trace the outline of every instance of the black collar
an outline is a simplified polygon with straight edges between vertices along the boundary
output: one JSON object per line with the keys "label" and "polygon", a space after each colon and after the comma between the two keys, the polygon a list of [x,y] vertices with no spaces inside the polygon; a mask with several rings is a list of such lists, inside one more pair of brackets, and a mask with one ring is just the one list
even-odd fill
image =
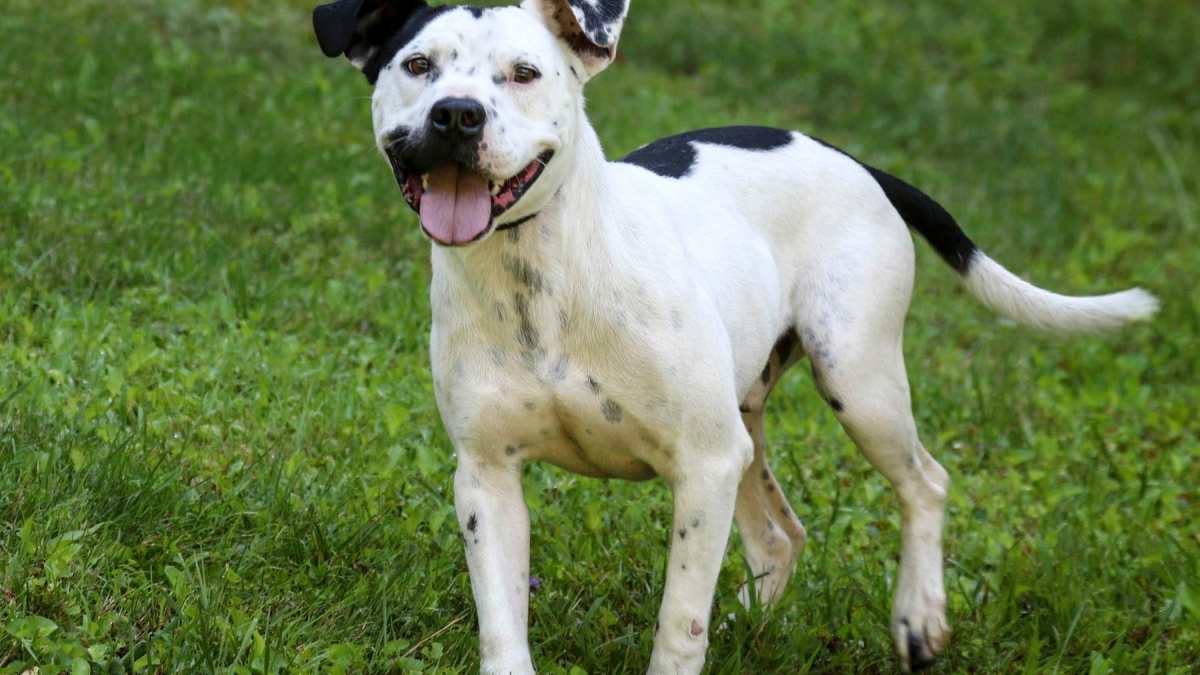
{"label": "black collar", "polygon": [[522,224],[531,220],[539,215],[539,213],[535,213],[506,224],[500,225],[495,228],[498,231],[514,228]]}

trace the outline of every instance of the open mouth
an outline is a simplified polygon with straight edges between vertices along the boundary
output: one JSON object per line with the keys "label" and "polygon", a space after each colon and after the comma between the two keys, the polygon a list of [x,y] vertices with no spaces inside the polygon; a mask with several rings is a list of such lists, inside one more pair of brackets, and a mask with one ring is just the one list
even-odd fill
{"label": "open mouth", "polygon": [[553,151],[546,150],[515,175],[499,183],[492,181],[457,162],[452,161],[441,165],[424,174],[409,172],[402,167],[399,154],[388,147],[386,153],[397,181],[409,206],[420,215],[422,228],[428,236],[443,245],[459,245],[478,240],[490,231],[496,219],[518,202],[538,178],[553,155]]}

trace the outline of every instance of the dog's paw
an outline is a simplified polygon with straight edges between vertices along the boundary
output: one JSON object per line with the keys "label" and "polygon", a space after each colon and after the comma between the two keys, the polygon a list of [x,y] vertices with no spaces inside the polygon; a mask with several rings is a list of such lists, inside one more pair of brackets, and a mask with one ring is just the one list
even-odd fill
{"label": "dog's paw", "polygon": [[917,672],[935,664],[938,656],[949,641],[950,633],[944,610],[944,598],[928,598],[917,606],[902,608],[898,606],[892,620],[892,631],[895,647],[905,672]]}

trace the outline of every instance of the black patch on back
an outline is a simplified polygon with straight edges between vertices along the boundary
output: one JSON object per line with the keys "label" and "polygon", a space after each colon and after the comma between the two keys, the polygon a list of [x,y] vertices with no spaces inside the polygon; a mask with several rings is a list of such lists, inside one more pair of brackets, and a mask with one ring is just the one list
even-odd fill
{"label": "black patch on back", "polygon": [[477,19],[481,18],[486,8],[481,7],[471,6],[467,6],[464,8],[471,13],[473,17]]}
{"label": "black patch on back", "polygon": [[943,207],[930,197],[906,182],[885,172],[865,164],[840,149],[814,137],[813,140],[852,159],[866,169],[881,187],[889,200],[907,225],[923,237],[945,262],[961,275],[965,275],[968,271],[977,248],[973,242],[963,231],[954,219]]}
{"label": "black patch on back", "polygon": [[694,144],[701,143],[720,145],[751,151],[772,151],[790,144],[794,138],[792,132],[775,128],[755,126],[734,126],[699,130],[668,137],[648,144],[617,161],[637,165],[661,176],[673,178],[683,178],[691,172],[697,156]]}

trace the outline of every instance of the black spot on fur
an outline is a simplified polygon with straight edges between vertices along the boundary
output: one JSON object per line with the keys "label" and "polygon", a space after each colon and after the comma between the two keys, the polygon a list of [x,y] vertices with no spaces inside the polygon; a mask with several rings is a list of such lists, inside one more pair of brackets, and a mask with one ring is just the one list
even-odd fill
{"label": "black spot on fur", "polygon": [[477,525],[477,519],[476,514],[472,513],[469,517],[467,524],[468,531],[475,532]]}
{"label": "black spot on fur", "polygon": [[767,152],[781,148],[795,140],[792,132],[768,127],[748,126],[735,126],[697,130],[658,140],[646,145],[623,158],[619,162],[637,165],[661,176],[673,178],[682,178],[688,175],[693,168],[697,155],[695,144],[699,143],[727,146],[749,151]]}
{"label": "black spot on fur", "polygon": [[765,481],[770,480],[771,476],[769,470],[770,469],[764,469],[761,475],[763,480]]}
{"label": "black spot on fur", "polygon": [[549,379],[553,382],[562,382],[566,377],[568,369],[568,356],[562,353],[552,365],[549,372]]}
{"label": "black spot on fur", "polygon": [[685,528],[681,528],[678,532],[681,539],[686,539],[687,531]]}
{"label": "black spot on fur", "polygon": [[471,13],[473,17],[477,19],[481,18],[486,8],[481,7],[471,6],[466,6],[463,8]]}
{"label": "black spot on fur", "polygon": [[538,348],[540,341],[539,336],[533,325],[530,317],[527,299],[523,294],[517,293],[514,296],[514,305],[519,319],[518,338],[518,343],[527,350],[534,350]]}
{"label": "black spot on fur", "polygon": [[779,356],[781,364],[786,364],[789,359],[795,351],[799,338],[794,329],[790,328],[784,334],[779,337],[775,345],[774,350]]}
{"label": "black spot on fur", "polygon": [[771,367],[768,362],[765,366],[761,376],[762,383],[765,385],[770,383],[771,373]]}
{"label": "black spot on fur", "polygon": [[767,483],[766,488],[767,492],[773,492],[775,491],[775,487],[773,483]]}
{"label": "black spot on fur", "polygon": [[700,520],[698,517],[694,517],[691,522],[692,527],[697,529],[700,525]]}
{"label": "black spot on fur", "polygon": [[829,404],[835,412],[841,412],[844,408],[843,404],[839,399],[835,398],[829,398]]}
{"label": "black spot on fur", "polygon": [[744,402],[738,406],[741,413],[748,413],[752,412],[751,407]]}
{"label": "black spot on fur", "polygon": [[656,636],[660,629],[660,623],[657,619],[654,628],[654,633]]}
{"label": "black spot on fur", "polygon": [[504,252],[501,258],[502,267],[511,275],[514,280],[529,289],[531,295],[539,293],[544,289],[544,277],[532,267],[530,263],[523,259]]}
{"label": "black spot on fur", "polygon": [[514,456],[517,452],[517,448],[512,445],[507,445],[505,448],[505,454],[508,456]]}
{"label": "black spot on fur", "polygon": [[493,83],[499,85],[503,84],[507,81],[507,77],[502,73],[495,73],[492,78]]}
{"label": "black spot on fur", "polygon": [[599,394],[601,390],[600,384],[595,380],[593,376],[589,375],[586,379],[587,385],[593,394]]}
{"label": "black spot on fur", "polygon": [[871,174],[907,225],[921,235],[948,265],[961,275],[967,273],[978,249],[970,238],[965,234],[951,215],[939,204],[930,197],[903,180],[861,162],[847,153],[819,139],[812,139],[828,148],[844,155],[858,163]]}
{"label": "black spot on fur", "polygon": [[524,406],[526,410],[532,411],[536,408],[536,404],[531,400],[524,402]]}
{"label": "black spot on fur", "polygon": [[582,82],[581,78],[576,70],[573,66],[569,66],[569,68],[572,74],[575,78],[581,82]]}
{"label": "black spot on fur", "polygon": [[611,399],[606,399],[602,405],[602,411],[605,418],[608,422],[616,424],[621,422],[622,418],[622,410],[621,406]]}

